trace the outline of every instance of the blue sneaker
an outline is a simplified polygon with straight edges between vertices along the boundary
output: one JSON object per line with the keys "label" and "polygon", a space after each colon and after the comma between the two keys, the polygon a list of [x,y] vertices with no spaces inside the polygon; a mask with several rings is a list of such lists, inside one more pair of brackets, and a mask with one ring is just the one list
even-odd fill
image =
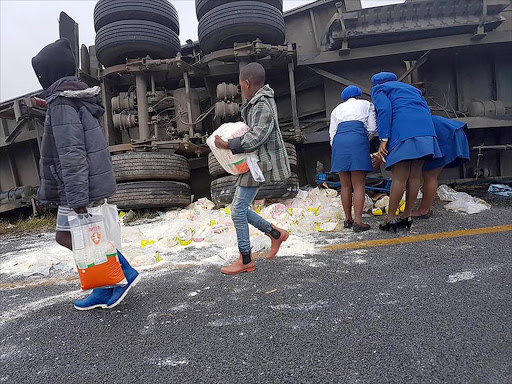
{"label": "blue sneaker", "polygon": [[74,305],[75,309],[82,311],[89,310],[97,308],[107,308],[107,304],[111,298],[114,290],[113,288],[97,288],[99,289],[94,289],[90,295],[84,299],[75,301]]}
{"label": "blue sneaker", "polygon": [[125,297],[130,289],[138,283],[140,279],[140,275],[129,263],[122,254],[122,253],[118,251],[118,257],[122,267],[123,272],[128,282],[128,284],[124,286],[120,286],[113,288],[113,292],[110,298],[107,303],[107,308],[113,308],[119,304]]}

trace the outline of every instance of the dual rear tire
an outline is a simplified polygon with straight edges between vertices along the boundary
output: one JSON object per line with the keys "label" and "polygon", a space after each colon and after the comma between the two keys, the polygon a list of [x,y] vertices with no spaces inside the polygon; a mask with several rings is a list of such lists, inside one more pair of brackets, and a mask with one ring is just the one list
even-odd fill
{"label": "dual rear tire", "polygon": [[271,0],[257,1],[242,1],[230,0],[218,1],[208,0],[204,1],[196,0],[196,9],[199,19],[198,33],[201,50],[205,53],[228,48],[232,48],[234,43],[251,42],[258,39],[267,44],[280,45],[285,41],[285,24],[282,9],[282,1]]}

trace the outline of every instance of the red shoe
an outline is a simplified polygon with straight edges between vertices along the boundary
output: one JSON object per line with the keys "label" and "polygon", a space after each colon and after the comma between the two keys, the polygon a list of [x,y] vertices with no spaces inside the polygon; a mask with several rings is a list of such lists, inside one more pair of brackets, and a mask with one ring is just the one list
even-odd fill
{"label": "red shoe", "polygon": [[276,240],[269,234],[266,235],[271,239],[271,249],[269,254],[266,259],[272,260],[274,259],[278,252],[282,244],[288,240],[289,236],[290,235],[288,231],[278,228],[272,225],[272,228],[280,232],[280,238]]}
{"label": "red shoe", "polygon": [[254,260],[251,256],[251,262],[248,264],[243,265],[243,260],[241,255],[234,263],[228,266],[221,268],[221,273],[228,275],[234,275],[246,272],[254,272],[256,268]]}

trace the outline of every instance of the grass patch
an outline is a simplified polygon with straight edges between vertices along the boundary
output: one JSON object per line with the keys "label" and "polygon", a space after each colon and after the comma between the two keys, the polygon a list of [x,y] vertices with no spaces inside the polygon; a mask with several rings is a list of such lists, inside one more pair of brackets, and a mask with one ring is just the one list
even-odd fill
{"label": "grass patch", "polygon": [[124,219],[124,223],[127,224],[134,223],[143,220],[151,220],[157,218],[159,215],[157,210],[153,209],[142,209],[144,210],[140,210],[132,211],[134,210],[127,211],[123,211],[125,214]]}
{"label": "grass patch", "polygon": [[48,214],[43,216],[37,217],[31,217],[27,219],[20,219],[14,224],[16,229],[21,232],[27,232],[42,231],[46,230],[55,229],[56,223],[56,216]]}
{"label": "grass patch", "polygon": [[16,221],[12,222],[4,221],[0,221],[0,235],[13,235],[22,233],[37,232],[42,232],[50,230],[54,230],[56,225],[56,215],[50,214],[46,214],[38,217],[19,217]]}

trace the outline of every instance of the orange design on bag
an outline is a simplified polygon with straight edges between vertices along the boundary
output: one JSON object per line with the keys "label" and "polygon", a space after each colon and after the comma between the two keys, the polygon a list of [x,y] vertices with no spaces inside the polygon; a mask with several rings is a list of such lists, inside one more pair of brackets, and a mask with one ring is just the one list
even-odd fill
{"label": "orange design on bag", "polygon": [[101,234],[98,232],[94,232],[91,237],[92,242],[96,245],[100,245],[99,244],[101,241]]}
{"label": "orange design on bag", "polygon": [[249,166],[246,160],[245,159],[243,160],[233,164],[236,168],[238,172],[242,173],[246,173],[249,172]]}
{"label": "orange design on bag", "polygon": [[121,265],[118,259],[117,255],[111,255],[107,257],[107,262],[102,264],[89,266],[88,268],[82,268],[78,269],[82,291],[101,287],[113,286],[122,283],[125,278]]}

